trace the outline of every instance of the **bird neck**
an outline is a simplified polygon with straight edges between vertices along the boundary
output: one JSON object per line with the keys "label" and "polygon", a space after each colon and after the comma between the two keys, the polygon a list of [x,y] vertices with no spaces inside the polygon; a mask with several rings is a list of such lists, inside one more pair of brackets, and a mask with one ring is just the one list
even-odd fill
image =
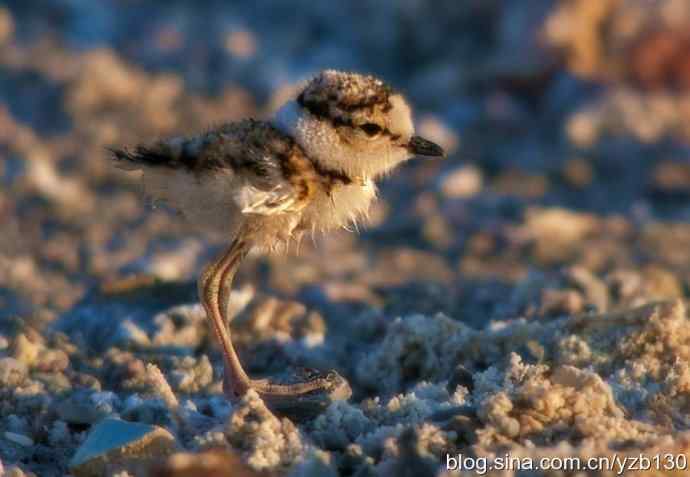
{"label": "bird neck", "polygon": [[358,174],[353,171],[347,171],[337,167],[333,167],[332,161],[325,161],[316,154],[304,143],[305,139],[304,130],[304,116],[310,114],[301,110],[300,106],[294,99],[282,106],[273,119],[274,126],[279,130],[293,139],[301,149],[303,153],[312,163],[316,172],[325,178],[331,179],[343,184],[361,183],[365,183],[366,179],[363,174]]}

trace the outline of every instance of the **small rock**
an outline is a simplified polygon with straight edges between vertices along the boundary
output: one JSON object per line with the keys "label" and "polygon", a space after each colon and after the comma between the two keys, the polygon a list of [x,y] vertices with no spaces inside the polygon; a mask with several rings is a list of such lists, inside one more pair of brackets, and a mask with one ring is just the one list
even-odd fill
{"label": "small rock", "polygon": [[609,309],[609,291],[607,285],[590,271],[584,267],[578,266],[568,268],[564,273],[568,281],[579,289],[583,291],[588,304],[595,307],[598,311],[603,312]]}
{"label": "small rock", "polygon": [[82,424],[92,424],[115,413],[118,398],[113,392],[101,392],[91,393],[87,391],[81,390],[74,393],[58,404],[57,409],[58,416],[63,420],[69,423]]}
{"label": "small rock", "polygon": [[73,372],[71,375],[71,380],[74,387],[80,387],[85,389],[89,389],[93,391],[101,391],[102,387],[100,382],[97,377],[89,374],[78,372]]}
{"label": "small rock", "polygon": [[335,477],[339,475],[335,468],[335,460],[330,453],[319,450],[313,450],[306,456],[304,460],[300,462],[292,468],[289,477]]}
{"label": "small rock", "polygon": [[296,426],[289,420],[285,418],[281,420],[274,416],[254,390],[249,390],[235,405],[233,411],[226,424],[225,432],[227,440],[234,449],[243,453],[249,466],[255,470],[285,470],[297,461],[303,451],[304,447],[300,433]]}
{"label": "small rock", "polygon": [[25,364],[13,358],[8,357],[0,359],[0,387],[15,388],[21,385],[27,377],[28,370]]}
{"label": "small rock", "polygon": [[15,339],[13,346],[13,355],[15,358],[30,367],[36,360],[41,349],[40,345],[33,342],[28,339],[25,334],[21,333]]}
{"label": "small rock", "polygon": [[[164,346],[190,348],[198,347],[206,337],[207,332],[205,324],[205,312],[200,304],[193,305],[180,305],[167,310],[156,315],[153,320],[155,327],[152,338],[152,344],[159,347]],[[231,303],[233,302],[232,298],[235,291],[231,292]]]}
{"label": "small rock", "polygon": [[69,365],[69,356],[62,350],[56,349],[46,349],[48,350],[43,350],[39,353],[36,365],[36,369],[39,371],[48,372],[63,372]]}
{"label": "small rock", "polygon": [[18,433],[20,434],[27,433],[29,428],[27,417],[23,416],[19,416],[15,414],[11,414],[6,417],[5,422],[6,429],[12,432]]}
{"label": "small rock", "polygon": [[15,27],[13,18],[10,12],[7,8],[3,7],[0,10],[0,45],[7,43],[12,39],[14,33]]}
{"label": "small rock", "polygon": [[131,320],[127,319],[119,323],[109,341],[109,345],[128,349],[148,346],[150,342],[149,338],[143,329]]}
{"label": "small rock", "polygon": [[541,302],[540,315],[545,316],[574,315],[583,311],[585,303],[582,294],[575,290],[570,289],[562,290],[545,289],[542,293]]}
{"label": "small rock", "polygon": [[483,179],[481,170],[474,166],[463,166],[451,171],[442,178],[441,189],[444,195],[449,198],[466,198],[471,197],[481,192],[483,184]]}
{"label": "small rock", "polygon": [[64,391],[71,389],[71,383],[64,373],[58,372],[53,373],[41,372],[37,372],[32,374],[33,379],[42,383],[45,385],[47,390],[52,394],[58,394]]}
{"label": "small rock", "polygon": [[574,212],[563,208],[534,208],[528,210],[524,227],[526,234],[535,241],[534,255],[540,263],[552,265],[565,262],[571,259],[586,238],[596,231],[600,223],[594,215]]}
{"label": "small rock", "polygon": [[676,163],[669,161],[664,161],[655,167],[653,174],[653,180],[652,187],[655,191],[668,194],[681,194],[685,195],[690,194],[690,164]]}
{"label": "small rock", "polygon": [[250,30],[238,30],[229,33],[225,39],[225,48],[231,56],[242,59],[248,59],[255,55],[257,48],[257,40]]}
{"label": "small rock", "polygon": [[23,447],[30,447],[34,445],[34,441],[29,437],[25,435],[8,431],[4,433],[4,438],[10,441]]}
{"label": "small rock", "polygon": [[91,430],[86,440],[77,451],[69,465],[71,473],[76,477],[86,477],[108,475],[118,471],[136,469],[142,469],[151,464],[153,460],[172,454],[175,450],[176,444],[174,436],[168,431],[159,427],[112,419],[105,419]]}
{"label": "small rock", "polygon": [[187,357],[181,361],[183,369],[177,369],[172,372],[170,377],[172,385],[178,390],[185,393],[193,393],[198,392],[211,384],[213,380],[213,369],[211,363],[206,355],[202,355],[198,360],[191,357]]}

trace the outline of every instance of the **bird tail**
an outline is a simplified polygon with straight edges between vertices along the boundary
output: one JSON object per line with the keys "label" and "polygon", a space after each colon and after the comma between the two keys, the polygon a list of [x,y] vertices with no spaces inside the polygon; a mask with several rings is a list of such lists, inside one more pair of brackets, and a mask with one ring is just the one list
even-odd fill
{"label": "bird tail", "polygon": [[129,170],[137,170],[145,166],[154,167],[162,167],[174,169],[194,169],[197,164],[203,144],[203,139],[199,137],[191,138],[176,137],[168,140],[162,140],[150,145],[140,145],[131,150],[124,148],[108,148],[118,168]]}

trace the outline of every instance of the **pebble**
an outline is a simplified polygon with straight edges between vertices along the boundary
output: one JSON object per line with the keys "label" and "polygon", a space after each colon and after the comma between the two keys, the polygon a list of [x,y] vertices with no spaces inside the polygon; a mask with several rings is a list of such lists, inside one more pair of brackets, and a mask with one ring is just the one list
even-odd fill
{"label": "pebble", "polygon": [[168,431],[160,427],[107,418],[94,427],[69,463],[70,472],[76,477],[95,477],[105,475],[111,475],[118,471],[131,471],[135,475],[139,475],[138,471],[145,468],[156,460],[173,453],[177,446],[174,436]]}
{"label": "pebble", "polygon": [[23,447],[30,447],[34,445],[34,441],[29,437],[25,435],[17,433],[6,431],[4,434],[4,438],[10,441]]}
{"label": "pebble", "polygon": [[471,197],[481,192],[483,181],[481,170],[474,166],[463,166],[451,171],[441,179],[441,189],[444,195],[449,198],[466,198]]}
{"label": "pebble", "polygon": [[119,323],[108,343],[110,347],[120,347],[126,349],[141,347],[145,347],[149,345],[150,341],[145,331],[139,326],[131,320],[127,319]]}
{"label": "pebble", "polygon": [[32,378],[35,380],[43,383],[48,391],[52,394],[58,394],[64,391],[71,389],[72,385],[66,375],[61,372],[50,373],[46,372],[37,372],[32,374]]}
{"label": "pebble", "polygon": [[0,45],[7,43],[12,39],[14,33],[15,27],[13,18],[11,14],[7,8],[3,7],[0,10]]}
{"label": "pebble", "polygon": [[15,358],[27,365],[30,366],[35,362],[39,354],[41,348],[38,344],[34,343],[27,338],[25,334],[21,333],[16,337],[13,348],[13,354]]}
{"label": "pebble", "polygon": [[119,398],[113,392],[100,392],[92,393],[81,390],[74,393],[64,400],[59,403],[57,407],[57,413],[60,418],[68,423],[79,424],[92,424],[115,413],[115,409]]}
{"label": "pebble", "polygon": [[27,377],[28,373],[27,366],[22,362],[10,357],[0,358],[0,387],[15,388],[21,385]]}
{"label": "pebble", "polygon": [[36,369],[45,372],[61,372],[68,368],[69,364],[69,356],[62,350],[58,349],[54,350],[50,349],[40,351],[36,364]]}

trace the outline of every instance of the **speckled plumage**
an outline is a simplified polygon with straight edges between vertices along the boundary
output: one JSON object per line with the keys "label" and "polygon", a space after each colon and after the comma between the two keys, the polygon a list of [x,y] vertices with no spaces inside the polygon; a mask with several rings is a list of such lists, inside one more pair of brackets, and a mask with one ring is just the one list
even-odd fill
{"label": "speckled plumage", "polygon": [[438,156],[443,152],[438,146],[414,135],[410,108],[402,97],[375,77],[327,70],[308,82],[297,97],[287,102],[271,122],[248,120],[227,124],[193,137],[178,137],[135,148],[132,152],[121,149],[112,150],[117,163],[125,169],[142,169],[145,192],[155,199],[167,202],[199,227],[213,230],[232,239],[232,243],[221,257],[205,269],[199,281],[200,297],[224,353],[228,396],[234,398],[253,388],[273,406],[303,410],[304,405],[317,408],[336,396],[349,396],[349,385],[334,372],[293,385],[277,385],[264,380],[250,380],[241,366],[225,324],[229,285],[241,260],[252,249],[273,249],[307,232],[322,231],[356,222],[366,215],[376,192],[374,180],[417,153]]}
{"label": "speckled plumage", "polygon": [[380,109],[382,114],[391,110],[390,97],[393,91],[379,79],[369,76],[328,70],[320,74],[306,86],[297,99],[300,105],[308,109],[311,113],[320,117],[355,125],[370,121],[376,109]]}
{"label": "speckled plumage", "polygon": [[323,231],[336,227],[344,227],[363,218],[377,193],[373,179],[411,156],[406,146],[413,134],[410,111],[401,96],[393,93],[392,89],[374,77],[328,70],[311,80],[299,95],[281,110],[275,123],[249,119],[224,125],[193,137],[178,137],[138,147],[134,151],[114,150],[115,157],[122,168],[144,169],[143,181],[146,193],[155,199],[163,201],[181,212],[196,226],[231,237],[243,222],[253,231],[253,242],[256,247],[273,247],[307,231]]}

